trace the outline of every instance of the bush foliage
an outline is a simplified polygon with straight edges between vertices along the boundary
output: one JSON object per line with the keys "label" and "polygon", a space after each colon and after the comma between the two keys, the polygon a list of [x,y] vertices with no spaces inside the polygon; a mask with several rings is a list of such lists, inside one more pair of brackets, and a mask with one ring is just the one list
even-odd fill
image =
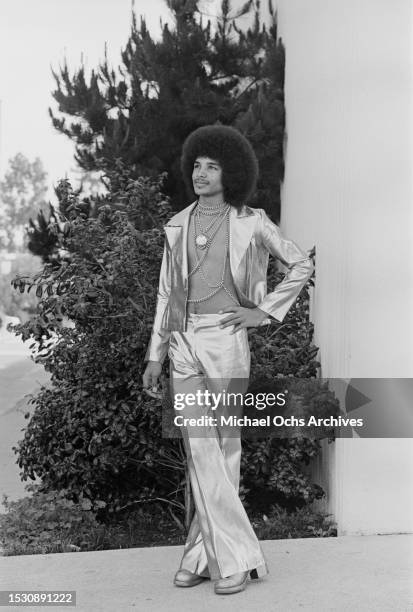
{"label": "bush foliage", "polygon": [[[168,204],[161,196],[158,183],[148,179],[126,181],[122,195],[117,191],[112,195],[116,202],[102,203],[98,218],[86,218],[79,202],[67,183],[60,184],[60,192],[67,212],[61,248],[66,254],[61,265],[47,264],[35,278],[17,278],[14,285],[35,291],[40,299],[37,314],[25,324],[14,327],[24,340],[34,339],[39,349],[36,361],[40,361],[51,375],[52,388],[43,387],[38,395],[29,400],[36,405],[24,436],[17,449],[24,479],[37,475],[42,481],[44,489],[66,489],[74,500],[83,494],[93,501],[94,507],[101,507],[102,501],[111,511],[140,498],[166,497],[172,507],[177,504],[171,491],[179,489],[181,458],[180,451],[161,438],[159,409],[155,402],[143,396],[141,382],[144,353],[151,329],[162,250],[163,235],[159,226],[168,216]],[[155,214],[158,227],[148,230],[137,230],[143,216]],[[63,317],[70,319],[75,327],[61,327]]]}
{"label": "bush foliage", "polygon": [[331,516],[315,510],[308,506],[291,511],[276,505],[271,507],[269,513],[253,521],[254,527],[259,538],[263,540],[272,539],[304,538],[309,537],[332,537],[337,535],[337,527]]}
{"label": "bush foliage", "polygon": [[[67,499],[65,491],[41,493],[36,485],[27,485],[33,494],[15,502],[9,502],[5,496],[3,503],[5,513],[0,516],[0,543],[3,555],[40,554],[62,552],[71,552],[170,545],[184,545],[186,537],[185,532],[172,518],[158,502],[130,509],[105,524],[96,520],[89,501],[84,499],[77,504]],[[264,514],[249,514],[258,539],[279,539],[313,537],[328,537],[336,535],[336,527],[330,516],[316,511],[307,506],[291,512],[277,506],[273,506]]]}
{"label": "bush foliage", "polygon": [[0,515],[0,541],[6,555],[39,554],[76,551],[89,547],[96,532],[102,529],[91,509],[91,501],[81,496],[76,503],[68,499],[65,490],[57,491],[41,492],[36,485],[29,485],[33,495],[11,502],[4,495],[3,504],[6,513]]}

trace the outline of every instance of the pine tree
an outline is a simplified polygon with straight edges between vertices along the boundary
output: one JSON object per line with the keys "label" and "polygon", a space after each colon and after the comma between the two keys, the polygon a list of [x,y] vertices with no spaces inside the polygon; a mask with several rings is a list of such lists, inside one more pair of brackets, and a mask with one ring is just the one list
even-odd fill
{"label": "pine tree", "polygon": [[[190,132],[200,126],[217,122],[235,126],[249,138],[255,148],[260,164],[260,180],[252,205],[264,208],[277,222],[280,208],[280,184],[283,174],[284,106],[283,102],[284,48],[277,34],[276,14],[270,9],[272,24],[268,30],[259,19],[259,2],[248,1],[237,11],[232,11],[229,0],[222,0],[220,16],[214,24],[199,11],[198,0],[165,0],[174,17],[174,25],[163,24],[161,40],[154,40],[142,17],[139,25],[133,12],[130,36],[121,54],[122,64],[117,71],[110,67],[105,53],[104,61],[87,77],[84,64],[71,75],[66,62],[58,72],[53,72],[57,88],[52,94],[58,104],[58,112],[49,111],[54,127],[75,142],[75,160],[85,172],[100,171],[110,176],[111,190],[115,190],[117,161],[123,162],[135,179],[141,176],[155,176],[167,172],[163,188],[175,211],[188,205],[190,196],[185,190],[179,167],[182,143]],[[237,26],[239,18],[248,14],[253,17],[252,24],[245,32]],[[31,238],[42,243],[48,242],[34,231]]]}
{"label": "pine tree", "polygon": [[[259,21],[259,7],[250,0],[237,12],[231,11],[229,0],[223,0],[220,17],[215,25],[200,14],[197,0],[165,0],[174,17],[174,26],[163,25],[161,41],[154,40],[141,17],[140,26],[133,13],[130,37],[122,54],[122,64],[117,72],[110,68],[106,57],[87,80],[83,64],[72,76],[66,63],[58,73],[54,72],[57,88],[53,95],[58,104],[59,113],[55,114],[49,109],[54,127],[74,141],[76,150],[75,159],[86,171],[113,168],[116,159],[121,158],[131,169],[136,178],[142,175],[154,176],[165,170],[168,174],[165,189],[174,209],[182,209],[188,202],[179,170],[180,150],[185,137],[199,126],[219,121],[223,124],[236,125],[257,137],[259,131],[263,147],[282,158],[283,112],[277,112],[274,119],[253,127],[241,117],[246,113],[256,113],[257,86],[278,92],[277,102],[282,105],[279,94],[283,90],[282,48],[277,38],[276,20],[268,31]],[[251,11],[255,12],[254,24],[244,33],[237,28],[237,19]],[[278,196],[274,192],[273,203],[277,204]],[[277,161],[273,159],[273,170],[277,168]],[[271,99],[269,112],[275,107]],[[254,111],[247,110],[255,103]],[[269,142],[276,139],[276,147]],[[266,131],[270,125],[272,133]]]}
{"label": "pine tree", "polygon": [[27,232],[29,236],[27,246],[32,254],[40,256],[44,263],[50,262],[54,255],[58,240],[56,234],[51,232],[49,229],[50,225],[57,221],[55,209],[50,203],[48,216],[43,210],[39,211],[35,220],[31,218],[29,221],[29,227]]}

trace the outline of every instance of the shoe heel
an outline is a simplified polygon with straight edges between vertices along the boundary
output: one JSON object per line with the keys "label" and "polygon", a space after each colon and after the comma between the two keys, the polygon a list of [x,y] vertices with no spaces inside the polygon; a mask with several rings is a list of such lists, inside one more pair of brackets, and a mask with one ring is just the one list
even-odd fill
{"label": "shoe heel", "polygon": [[250,570],[250,578],[253,579],[259,579],[259,577],[256,569],[252,569],[254,570]]}

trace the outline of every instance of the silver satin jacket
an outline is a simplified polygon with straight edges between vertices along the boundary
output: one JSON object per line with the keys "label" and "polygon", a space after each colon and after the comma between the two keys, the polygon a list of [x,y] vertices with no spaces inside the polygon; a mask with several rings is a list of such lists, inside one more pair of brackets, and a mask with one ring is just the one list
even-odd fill
{"label": "silver satin jacket", "polygon": [[[242,306],[252,308],[257,307],[281,322],[294,302],[313,271],[313,264],[307,253],[300,249],[296,243],[283,237],[278,226],[271,221],[264,210],[244,206],[240,209],[231,206],[229,246],[230,266],[239,301]],[[187,239],[190,214],[196,204],[194,201],[191,205],[174,215],[164,227],[166,237],[160,274],[156,309],[151,337],[144,360],[158,361],[162,363],[168,351],[170,331],[186,331],[186,309],[188,294],[188,282]],[[267,273],[269,254],[279,259],[288,269],[284,279],[267,295]],[[271,322],[271,318],[265,318],[260,325],[265,325]]]}

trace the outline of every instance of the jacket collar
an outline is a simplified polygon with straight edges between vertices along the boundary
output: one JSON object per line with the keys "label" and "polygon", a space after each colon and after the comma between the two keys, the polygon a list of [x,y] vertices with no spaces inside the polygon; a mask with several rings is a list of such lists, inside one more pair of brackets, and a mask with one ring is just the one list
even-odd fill
{"label": "jacket collar", "polygon": [[[167,224],[167,226],[171,225],[175,226],[182,225],[185,221],[189,222],[189,217],[196,205],[198,201],[195,201],[188,206],[174,215]],[[249,206],[244,205],[239,209],[233,206],[231,206],[230,212],[231,218],[240,218],[254,216],[255,212]]]}
{"label": "jacket collar", "polygon": [[[229,247],[231,271],[234,279],[242,258],[250,242],[258,217],[254,210],[245,205],[240,209],[231,206],[230,213],[230,226]],[[188,271],[187,240],[190,215],[196,205],[197,201],[194,201],[191,205],[174,215],[164,227],[171,250],[174,250],[178,256],[177,263],[181,265],[183,281],[187,279]]]}

